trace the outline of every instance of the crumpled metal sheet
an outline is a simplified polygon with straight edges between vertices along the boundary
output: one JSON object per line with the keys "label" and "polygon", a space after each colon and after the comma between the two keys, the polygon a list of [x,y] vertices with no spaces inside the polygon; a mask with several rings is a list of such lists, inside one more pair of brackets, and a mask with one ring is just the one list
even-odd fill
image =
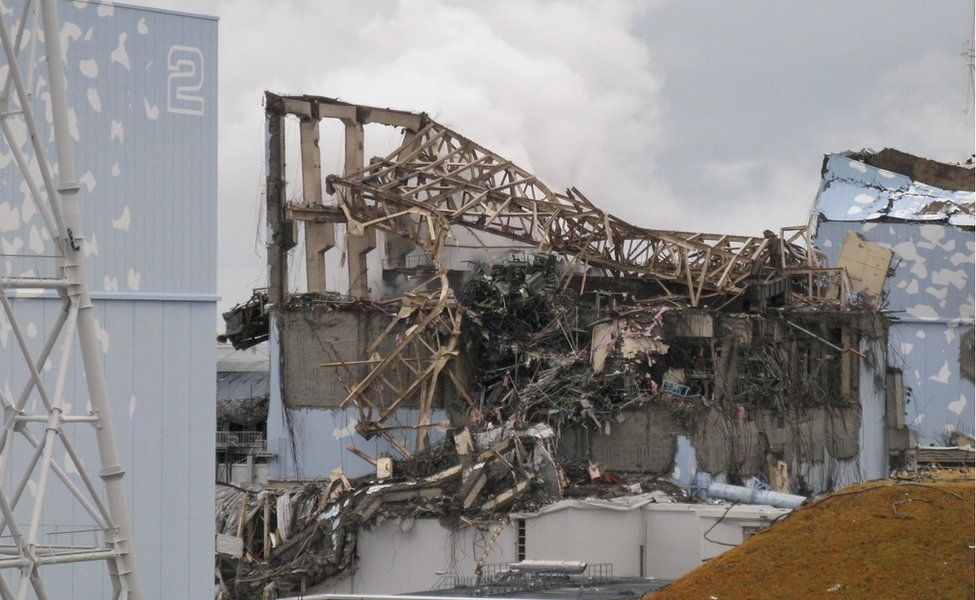
{"label": "crumpled metal sheet", "polygon": [[885,218],[908,221],[947,222],[954,225],[972,227],[976,222],[974,218],[974,207],[976,196],[973,192],[944,190],[940,188],[915,181],[904,175],[877,168],[842,154],[830,154],[826,156],[821,184],[814,211],[830,221],[867,221]]}

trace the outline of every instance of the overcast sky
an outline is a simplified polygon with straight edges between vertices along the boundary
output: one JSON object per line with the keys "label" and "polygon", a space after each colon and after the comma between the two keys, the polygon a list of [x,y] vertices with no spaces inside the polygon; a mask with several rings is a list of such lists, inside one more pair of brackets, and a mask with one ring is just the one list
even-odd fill
{"label": "overcast sky", "polygon": [[[962,53],[972,30],[972,0],[906,1],[730,2],[655,1],[642,3],[493,1],[468,3],[427,0],[332,2],[313,0],[143,0],[147,5],[219,16],[220,47],[219,291],[223,309],[245,299],[265,278],[261,216],[263,177],[263,91],[320,94],[359,103],[420,110],[534,171],[557,190],[574,184],[599,206],[645,227],[756,234],[764,229],[805,222],[818,185],[824,152],[891,146],[940,160],[965,160],[973,151],[973,127],[965,121],[969,77]],[[335,170],[341,138],[323,130],[323,167]],[[397,143],[392,139],[372,139],[366,154],[378,154]]]}

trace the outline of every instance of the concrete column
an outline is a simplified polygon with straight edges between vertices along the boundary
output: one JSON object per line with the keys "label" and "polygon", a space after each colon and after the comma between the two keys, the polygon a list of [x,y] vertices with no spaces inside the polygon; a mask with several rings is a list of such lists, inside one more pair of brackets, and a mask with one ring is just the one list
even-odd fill
{"label": "concrete column", "polygon": [[[376,231],[372,228],[366,230],[362,236],[357,236],[346,233],[346,259],[348,274],[349,288],[348,292],[350,296],[361,298],[369,297],[367,254],[376,247]],[[364,150],[363,145],[364,137],[363,124],[343,119],[345,127],[345,158],[344,173],[348,175],[364,167]],[[350,200],[357,205],[363,200],[355,193]]]}
{"label": "concrete column", "polygon": [[[303,196],[305,204],[316,205],[323,204],[322,181],[319,140],[319,120],[315,118],[302,119],[300,126]],[[304,225],[305,231],[305,251],[308,292],[324,293],[326,289],[325,262],[325,253],[335,245],[335,237],[334,224],[306,221]]]}
{"label": "concrete column", "polygon": [[[392,267],[405,267],[405,257],[418,246],[411,239],[393,234],[387,234],[385,238],[384,249],[386,258]],[[421,137],[416,133],[412,133],[407,139],[409,143],[404,144],[404,151],[396,158],[400,159],[418,148]],[[400,230],[409,231],[409,217],[402,217],[399,223]]]}
{"label": "concrete column", "polygon": [[349,281],[349,295],[358,298],[365,298],[369,296],[367,254],[376,248],[376,231],[372,228],[368,228],[362,236],[346,235],[346,242],[347,262]]}
{"label": "concrete column", "polygon": [[288,226],[283,217],[283,204],[285,184],[283,179],[284,167],[284,144],[283,125],[284,117],[280,114],[272,111],[269,106],[266,116],[267,138],[268,143],[267,154],[267,181],[266,204],[268,229],[267,250],[267,257],[269,272],[269,301],[275,304],[283,303],[287,298],[287,286],[288,272],[287,253],[289,246]]}

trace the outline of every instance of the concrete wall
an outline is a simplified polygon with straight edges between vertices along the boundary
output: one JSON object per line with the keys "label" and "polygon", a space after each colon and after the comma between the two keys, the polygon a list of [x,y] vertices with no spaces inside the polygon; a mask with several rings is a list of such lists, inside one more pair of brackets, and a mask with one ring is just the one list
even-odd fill
{"label": "concrete wall", "polygon": [[973,327],[974,301],[974,252],[976,244],[971,230],[942,223],[894,222],[844,222],[826,221],[819,224],[816,241],[827,253],[831,264],[835,264],[846,234],[851,231],[859,233],[866,239],[889,247],[895,252],[895,274],[887,279],[887,308],[896,320],[889,333],[889,363],[904,371],[904,385],[912,391],[907,408],[907,424],[917,430],[920,443],[934,443],[939,434],[956,428],[972,434],[974,425],[974,384],[960,375],[960,363],[966,361],[972,366],[974,355],[960,355],[962,336]]}
{"label": "concrete wall", "polygon": [[391,317],[378,309],[370,311],[350,310],[323,310],[284,310],[275,312],[283,360],[281,364],[284,400],[290,408],[336,408],[345,398],[351,384],[364,378],[369,372],[369,365],[354,365],[346,368],[336,367],[322,367],[323,363],[369,359],[366,350],[390,323]]}
{"label": "concrete wall", "polygon": [[[571,429],[562,433],[558,453],[582,460],[593,459],[609,470],[651,473],[672,478],[682,484],[706,485],[712,481],[724,482],[734,467],[744,480],[754,475],[767,480],[766,448],[782,455],[788,464],[793,484],[800,477],[805,485],[816,491],[839,488],[843,485],[881,478],[887,473],[885,390],[871,363],[862,359],[859,374],[860,408],[806,410],[791,416],[792,425],[775,417],[770,411],[749,415],[741,424],[713,411],[697,422],[693,432],[683,432],[674,422],[668,411],[657,406],[624,412],[624,421],[613,426],[610,435],[593,429]],[[880,352],[880,348],[865,346],[864,351]],[[883,359],[875,357],[875,364]]]}
{"label": "concrete wall", "polygon": [[[125,482],[145,598],[202,598],[213,594],[213,512],[216,283],[217,27],[216,19],[83,1],[57,3],[67,62],[68,91],[89,273],[120,457],[127,474]],[[0,144],[0,248],[6,256],[0,263],[3,273],[47,273],[52,264],[43,258],[52,244],[41,234],[42,220],[25,195],[20,173],[5,142]],[[53,477],[44,514],[43,543],[90,543],[88,517]],[[111,591],[106,564],[101,562],[48,568],[47,591],[51,598],[108,598]],[[14,303],[27,329],[31,350],[37,352],[56,315],[57,300],[42,298],[18,298]],[[0,317],[0,390],[19,390],[25,375],[8,322]],[[199,71],[199,103],[188,106],[172,95],[170,59],[190,61]],[[99,468],[94,435],[86,426],[72,425],[66,429],[96,481]],[[86,413],[87,395],[76,347],[66,394],[73,415]],[[49,140],[49,116],[45,115],[46,81],[36,80],[36,107],[42,139]],[[16,441],[12,473],[0,485],[12,490],[25,460],[25,441]],[[23,3],[6,3],[4,18],[10,22]],[[60,447],[54,457],[70,472],[73,466]]]}
{"label": "concrete wall", "polygon": [[609,436],[603,431],[591,428],[573,427],[562,433],[559,442],[559,453],[583,459],[590,458],[611,469],[625,471],[638,471],[664,474],[672,471],[673,461],[677,448],[678,427],[674,423],[670,411],[660,407],[649,406],[636,411],[624,411],[622,422],[612,425]]}
{"label": "concrete wall", "polygon": [[[716,542],[739,544],[755,529],[790,511],[763,506],[735,506],[727,513],[723,505],[649,504],[633,510],[615,510],[593,507],[564,509],[525,518],[525,559],[565,560],[613,564],[613,575],[621,577],[651,577],[673,580],[730,548]],[[353,574],[321,586],[314,591],[329,593],[404,593],[431,590],[441,578],[438,572],[470,577],[493,529],[482,531],[466,528],[454,530],[435,519],[388,521],[361,534],[358,543],[359,562]],[[516,560],[516,522],[515,518],[502,530],[485,563],[512,562]]]}
{"label": "concrete wall", "polygon": [[[270,479],[313,478],[327,478],[333,468],[342,467],[350,477],[374,472],[373,466],[345,449],[350,444],[374,457],[384,454],[399,456],[389,441],[379,435],[368,441],[355,431],[360,414],[356,408],[292,408],[286,405],[282,397],[283,362],[281,358],[281,328],[273,325],[269,345],[271,374],[269,414],[267,424],[268,451],[277,455],[269,460]],[[407,408],[393,412],[389,424],[411,425],[417,422],[418,410]],[[307,378],[320,377],[328,381],[329,377],[320,366],[321,362],[305,359],[308,372],[294,376]],[[391,432],[409,449],[413,449],[417,435],[413,429],[402,429]],[[447,417],[443,411],[435,410],[430,414],[433,422],[445,421]],[[429,439],[435,441],[443,437],[443,431],[433,427],[429,433]],[[314,341],[304,347],[314,354],[317,345]]]}

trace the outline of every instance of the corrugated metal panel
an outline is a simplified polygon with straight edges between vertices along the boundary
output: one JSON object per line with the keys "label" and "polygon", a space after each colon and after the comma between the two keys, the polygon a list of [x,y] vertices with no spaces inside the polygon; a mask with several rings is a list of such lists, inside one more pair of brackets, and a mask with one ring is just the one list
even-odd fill
{"label": "corrugated metal panel", "polygon": [[[214,306],[210,303],[140,302],[109,302],[96,303],[97,318],[105,333],[105,365],[120,455],[127,472],[126,487],[143,580],[149,598],[200,597],[212,589],[214,435],[214,370],[215,353],[213,343]],[[67,568],[57,583],[65,587],[48,588],[52,597],[98,598],[111,587],[101,564],[81,563]],[[45,522],[61,532],[83,529],[91,523],[86,514],[55,484],[45,509]],[[57,314],[57,300],[31,299],[14,301],[17,311],[40,332],[48,330]],[[0,352],[0,378],[4,390],[19,390],[26,377],[13,351]],[[69,393],[72,414],[85,414],[86,397],[78,352],[73,356]],[[94,434],[77,424],[66,429],[80,454],[93,464],[98,464]],[[18,440],[19,456],[3,486],[14,490],[27,455],[25,442]],[[33,352],[39,350],[42,342],[40,334],[30,340]],[[70,470],[65,454],[59,449],[56,457],[61,465]],[[76,544],[90,540],[91,533],[74,535]],[[180,581],[193,583],[190,588],[166,587]],[[188,594],[169,595],[171,589],[189,589]],[[56,542],[60,537],[46,537],[45,542]]]}
{"label": "corrugated metal panel", "polygon": [[974,223],[974,202],[976,198],[973,192],[945,190],[912,180],[907,176],[877,168],[841,154],[829,154],[825,159],[823,176],[814,212],[831,221],[866,221],[887,218],[910,221],[948,222],[954,225],[973,227]]}
{"label": "corrugated metal panel", "polygon": [[[216,96],[217,22],[209,19],[116,5],[64,1],[58,4],[67,53],[69,100],[77,125],[76,157],[84,224],[92,247],[88,265],[102,337],[106,372],[122,463],[128,472],[126,486],[146,598],[209,597],[213,589],[213,517],[215,355],[214,342],[216,270]],[[0,143],[0,249],[37,256],[51,245],[40,237],[40,217],[32,212],[8,148]],[[51,598],[109,598],[111,588],[103,563],[81,563],[57,568],[55,583],[47,586]],[[80,507],[62,493],[50,495],[44,519],[62,534],[43,540],[88,542],[92,533],[76,531],[90,523]],[[29,340],[35,352],[56,317],[58,301],[34,297],[14,301],[34,336]],[[0,390],[17,390],[24,379],[23,367],[14,351],[9,327],[0,319]],[[79,356],[75,353],[67,395],[74,414],[85,413],[86,394]],[[97,466],[95,439],[92,433],[73,425],[68,432],[85,461]],[[47,266],[38,258],[0,260],[0,270],[17,273]],[[40,79],[34,91],[42,107],[48,90]],[[24,454],[3,485],[12,487]],[[50,122],[41,118],[40,127],[46,136]],[[58,460],[68,470],[62,450]],[[15,14],[23,2],[13,2]]]}
{"label": "corrugated metal panel", "polygon": [[885,419],[886,397],[883,373],[878,373],[884,369],[874,365],[883,365],[884,355],[884,348],[881,343],[862,340],[860,350],[871,359],[860,359],[858,388],[861,408],[859,438],[859,454],[857,463],[861,476],[861,481],[869,481],[883,478],[887,475],[888,455],[886,443],[886,423]]}
{"label": "corrugated metal panel", "polygon": [[269,372],[229,372],[227,373],[218,373],[217,384],[217,400],[243,400],[257,398],[267,398],[269,387]]}

